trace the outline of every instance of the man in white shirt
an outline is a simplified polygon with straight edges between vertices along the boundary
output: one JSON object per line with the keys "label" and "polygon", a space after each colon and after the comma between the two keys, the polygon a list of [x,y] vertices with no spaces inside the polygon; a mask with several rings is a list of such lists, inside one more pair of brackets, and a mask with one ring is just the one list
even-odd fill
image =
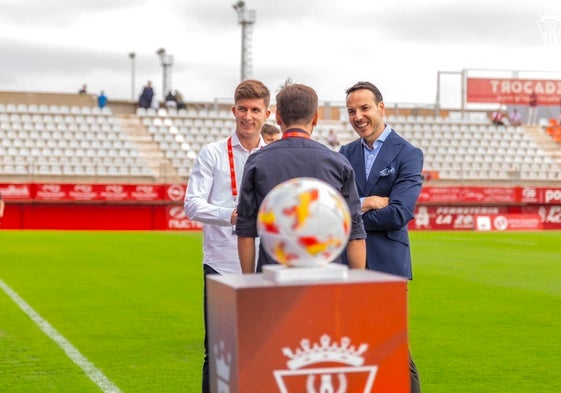
{"label": "man in white shirt", "polygon": [[[243,169],[249,154],[265,145],[261,136],[261,130],[269,116],[270,92],[264,84],[256,80],[246,80],[239,84],[235,91],[232,111],[236,121],[236,130],[230,137],[210,143],[202,148],[191,171],[184,203],[185,213],[190,219],[203,223],[203,267],[204,277],[209,274],[228,274],[233,273],[242,274],[237,250],[237,238],[233,232],[237,217],[237,202],[238,188],[242,180]],[[206,298],[206,279],[204,288],[205,356],[203,366],[202,393],[210,392],[209,382]]]}

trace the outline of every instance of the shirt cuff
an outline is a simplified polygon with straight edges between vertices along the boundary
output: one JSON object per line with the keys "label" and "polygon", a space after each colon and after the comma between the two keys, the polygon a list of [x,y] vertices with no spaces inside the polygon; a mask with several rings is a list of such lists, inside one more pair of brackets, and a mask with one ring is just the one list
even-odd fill
{"label": "shirt cuff", "polygon": [[232,214],[234,210],[234,208],[221,208],[219,212],[219,218],[224,221],[226,225],[231,225],[231,222],[230,222]]}

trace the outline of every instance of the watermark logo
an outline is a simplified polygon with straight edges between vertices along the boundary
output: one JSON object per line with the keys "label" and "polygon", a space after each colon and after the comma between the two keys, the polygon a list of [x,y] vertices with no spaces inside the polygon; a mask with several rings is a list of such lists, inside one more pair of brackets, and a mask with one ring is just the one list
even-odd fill
{"label": "watermark logo", "polygon": [[552,45],[557,44],[561,42],[561,16],[555,16],[550,15],[541,17],[537,20],[537,24],[543,41],[546,45]]}

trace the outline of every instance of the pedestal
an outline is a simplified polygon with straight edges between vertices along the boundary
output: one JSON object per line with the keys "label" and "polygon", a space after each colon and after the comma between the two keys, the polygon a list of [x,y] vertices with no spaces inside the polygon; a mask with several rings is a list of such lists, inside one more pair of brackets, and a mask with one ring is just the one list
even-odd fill
{"label": "pedestal", "polygon": [[217,393],[247,393],[251,392],[312,393],[376,392],[409,393],[409,380],[407,330],[406,280],[400,277],[369,271],[350,270],[346,278],[327,281],[272,282],[261,274],[241,275],[208,275],[207,282],[211,392]]}

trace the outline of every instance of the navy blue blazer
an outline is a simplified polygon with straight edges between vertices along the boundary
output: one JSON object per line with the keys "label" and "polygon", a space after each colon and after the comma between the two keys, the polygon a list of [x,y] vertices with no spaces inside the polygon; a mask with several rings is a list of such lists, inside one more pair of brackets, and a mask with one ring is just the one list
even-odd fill
{"label": "navy blue blazer", "polygon": [[367,179],[366,174],[363,148],[361,138],[341,147],[340,151],[349,161],[355,172],[355,177],[359,198],[376,195],[389,198],[389,206],[378,210],[371,210],[363,214],[363,221],[367,234],[366,244],[367,250],[367,268],[373,270],[397,275],[412,279],[411,259],[408,224],[414,217],[414,208],[421,191],[422,185],[423,152],[393,131],[387,137],[378,154]]}

